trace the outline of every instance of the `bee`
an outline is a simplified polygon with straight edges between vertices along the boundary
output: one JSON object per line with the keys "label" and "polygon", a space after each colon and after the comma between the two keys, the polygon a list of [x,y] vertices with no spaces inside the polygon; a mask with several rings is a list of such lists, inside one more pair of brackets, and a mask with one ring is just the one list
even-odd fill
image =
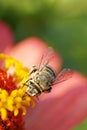
{"label": "bee", "polygon": [[51,90],[53,85],[61,82],[67,80],[70,76],[71,78],[71,70],[69,69],[64,69],[57,75],[54,69],[54,68],[49,65],[50,60],[53,58],[54,52],[53,48],[52,47],[48,47],[47,51],[44,53],[41,59],[41,62],[39,66],[40,67],[34,66],[33,65],[29,74],[29,78],[25,81],[23,85],[28,87],[26,89],[26,94],[32,97],[33,96],[38,96],[42,93],[45,92],[49,93]]}

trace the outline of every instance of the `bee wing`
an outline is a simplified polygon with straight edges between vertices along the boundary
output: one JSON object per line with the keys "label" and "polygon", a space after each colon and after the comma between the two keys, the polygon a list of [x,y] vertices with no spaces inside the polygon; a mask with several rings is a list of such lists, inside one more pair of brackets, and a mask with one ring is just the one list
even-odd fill
{"label": "bee wing", "polygon": [[69,69],[64,68],[58,75],[54,83],[53,84],[53,85],[56,84],[60,83],[67,80],[72,77],[73,71],[74,70],[72,70],[68,68]]}
{"label": "bee wing", "polygon": [[38,66],[47,65],[54,56],[54,51],[52,47],[48,47],[48,48],[44,53],[41,58],[40,65]]}

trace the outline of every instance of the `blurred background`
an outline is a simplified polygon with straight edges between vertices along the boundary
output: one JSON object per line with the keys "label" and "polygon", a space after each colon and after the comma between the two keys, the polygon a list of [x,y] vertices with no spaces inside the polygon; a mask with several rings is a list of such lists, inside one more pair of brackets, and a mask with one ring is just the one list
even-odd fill
{"label": "blurred background", "polygon": [[[86,75],[87,75],[87,1],[85,0],[18,0],[20,1],[12,0],[0,0],[0,20],[5,22],[9,24],[11,27],[15,35],[15,43],[16,43],[28,37],[32,36],[36,36],[40,38],[49,44],[49,45],[54,47],[61,55],[63,59],[63,67],[75,69],[81,72]],[[74,130],[86,130],[87,128],[87,121],[85,120],[81,125],[76,127]]]}

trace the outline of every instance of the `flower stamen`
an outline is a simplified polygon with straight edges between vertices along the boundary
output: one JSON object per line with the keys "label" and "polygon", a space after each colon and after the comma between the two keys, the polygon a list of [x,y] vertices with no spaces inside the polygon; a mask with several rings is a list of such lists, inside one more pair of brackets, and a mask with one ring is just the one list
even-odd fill
{"label": "flower stamen", "polygon": [[[9,112],[13,117],[14,115],[14,117],[19,115],[21,110],[21,114],[24,115],[26,114],[26,106],[33,107],[34,107],[35,103],[34,104],[34,99],[30,97],[30,96],[26,94],[26,86],[23,86],[23,82],[27,79],[29,75],[28,74],[29,70],[28,68],[23,66],[23,64],[19,61],[9,56],[4,54],[0,54],[0,60],[3,61],[4,61],[4,67],[3,69],[5,70],[0,69],[0,115],[1,117],[0,121],[2,120],[4,121],[10,119],[9,116]],[[13,71],[13,73],[10,73],[10,71]],[[13,70],[11,69],[13,66]]]}

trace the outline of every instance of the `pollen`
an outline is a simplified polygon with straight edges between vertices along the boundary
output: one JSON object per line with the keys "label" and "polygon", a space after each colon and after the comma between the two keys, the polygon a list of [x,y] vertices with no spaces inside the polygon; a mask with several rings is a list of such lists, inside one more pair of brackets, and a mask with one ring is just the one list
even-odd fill
{"label": "pollen", "polygon": [[19,112],[20,108],[21,109],[24,116],[26,113],[26,107],[24,106],[29,106],[33,107],[34,106],[34,102],[32,98],[31,100],[31,96],[30,98],[29,96],[25,94],[26,88],[27,87],[24,87],[20,89],[16,89],[14,90],[9,94],[7,90],[3,89],[0,88],[0,109],[1,119],[4,120],[8,117],[7,116],[8,111],[10,111],[14,113],[14,116],[17,116]]}
{"label": "pollen", "polygon": [[[3,125],[4,124],[9,124],[7,125],[8,127],[1,129],[3,130],[11,128],[8,126],[10,125],[12,129],[13,127],[11,120],[10,122],[11,117],[12,119],[17,121],[17,116],[19,121],[21,121],[20,120],[20,116],[21,117],[27,113],[26,108],[26,106],[30,107],[34,107],[35,103],[33,98],[26,94],[26,86],[23,86],[23,82],[28,78],[29,69],[27,67],[23,66],[23,64],[19,61],[9,56],[4,54],[0,54],[0,61],[3,62],[4,62],[3,67],[4,68],[0,68],[0,129]],[[18,123],[20,124],[19,122]],[[17,125],[18,127],[18,124]]]}
{"label": "pollen", "polygon": [[7,55],[1,53],[0,56],[0,60],[3,61],[4,61],[4,68],[7,72],[8,69],[9,73],[11,69],[11,74],[13,70],[13,75],[16,81],[16,82],[20,82],[20,86],[27,77],[28,79],[29,74],[28,76],[29,70],[29,68],[28,68],[24,66],[23,66],[22,62],[19,61],[14,58]]}

